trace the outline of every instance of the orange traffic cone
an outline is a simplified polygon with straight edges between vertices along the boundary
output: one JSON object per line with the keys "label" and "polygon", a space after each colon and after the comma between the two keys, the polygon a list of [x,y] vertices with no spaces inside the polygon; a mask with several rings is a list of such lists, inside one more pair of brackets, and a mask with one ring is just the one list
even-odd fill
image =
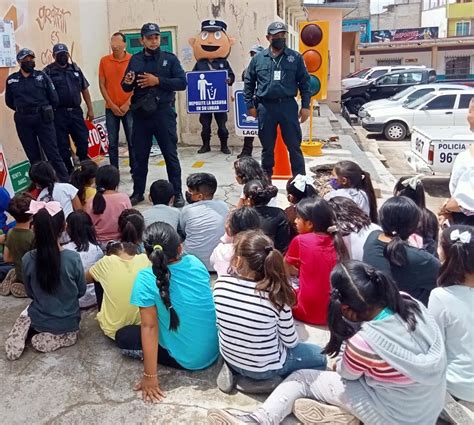
{"label": "orange traffic cone", "polygon": [[292,177],[291,169],[288,152],[282,138],[280,127],[279,125],[277,128],[277,136],[275,145],[274,150],[274,156],[275,164],[273,168],[273,172],[272,179],[281,180],[287,180]]}

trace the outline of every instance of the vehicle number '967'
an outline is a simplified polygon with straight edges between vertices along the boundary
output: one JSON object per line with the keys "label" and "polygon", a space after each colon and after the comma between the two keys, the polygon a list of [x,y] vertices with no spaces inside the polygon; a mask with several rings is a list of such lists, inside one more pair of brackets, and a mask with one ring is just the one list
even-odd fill
{"label": "vehicle number '967'", "polygon": [[440,152],[439,157],[440,164],[441,163],[452,163],[458,153],[456,152]]}

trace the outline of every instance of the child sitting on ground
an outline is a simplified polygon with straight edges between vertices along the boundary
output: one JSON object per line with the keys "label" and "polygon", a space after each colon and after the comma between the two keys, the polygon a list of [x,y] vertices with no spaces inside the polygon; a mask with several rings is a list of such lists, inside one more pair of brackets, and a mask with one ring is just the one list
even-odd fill
{"label": "child sitting on ground", "polygon": [[96,184],[97,192],[95,196],[86,202],[85,210],[90,216],[95,227],[98,241],[103,249],[109,240],[118,240],[120,237],[120,231],[118,225],[118,219],[122,211],[132,207],[128,195],[117,191],[120,181],[120,174],[118,169],[111,165],[104,165],[98,169],[96,176]]}
{"label": "child sitting on ground", "polygon": [[435,424],[444,404],[446,384],[446,360],[441,333],[435,321],[422,305],[407,295],[400,293],[392,280],[381,272],[358,261],[337,264],[331,275],[331,297],[328,317],[330,340],[324,351],[327,355],[336,356],[343,350],[334,371],[299,370],[295,372],[273,391],[261,407],[251,414],[238,414],[225,410],[209,410],[208,421],[211,425],[248,423],[259,424],[279,424],[293,411],[299,422],[305,424],[358,424],[360,420],[365,424]]}
{"label": "child sitting on ground", "polygon": [[[66,221],[66,231],[71,241],[62,247],[76,252],[80,255],[81,261],[84,271],[88,270],[99,260],[103,257],[103,252],[97,241],[95,230],[90,217],[86,212],[79,210],[70,214]],[[88,283],[85,295],[79,299],[79,304],[81,308],[88,308],[97,304],[97,302],[94,285]]]}
{"label": "child sitting on ground", "polygon": [[27,295],[23,284],[22,265],[22,258],[26,253],[34,248],[34,235],[30,228],[32,218],[31,214],[27,212],[33,199],[29,193],[16,194],[9,204],[7,211],[16,220],[16,226],[8,232],[3,257],[5,262],[10,262],[14,264],[14,268],[10,270],[4,280],[0,285],[0,294],[5,296],[11,294],[16,297],[26,297]]}
{"label": "child sitting on ground", "polygon": [[210,257],[225,231],[225,220],[228,213],[228,207],[224,201],[212,199],[217,189],[217,183],[216,179],[212,174],[206,173],[195,173],[188,176],[187,183],[186,199],[189,205],[187,205],[182,209],[180,217],[180,229],[184,237],[184,249],[187,254],[193,254],[204,263],[208,271],[214,271],[210,263]]}
{"label": "child sitting on ground", "polygon": [[144,253],[143,243],[142,239],[145,228],[145,224],[143,215],[137,209],[131,208],[123,211],[122,212],[119,217],[118,222],[120,233],[120,240],[125,243],[130,243],[136,245],[139,253]]}
{"label": "child sitting on ground", "polygon": [[169,223],[176,231],[178,229],[180,210],[174,207],[173,208],[174,200],[174,189],[172,184],[166,180],[156,180],[150,187],[149,199],[154,206],[143,212],[143,215],[146,227],[158,221]]}
{"label": "child sitting on ground", "polygon": [[138,308],[130,303],[130,298],[134,281],[140,271],[149,266],[149,262],[146,254],[138,254],[137,244],[126,242],[109,241],[106,247],[106,255],[92,266],[85,275],[88,283],[96,282],[96,290],[99,309],[97,317],[100,327],[106,336],[114,340],[117,331],[127,325],[136,325],[140,323],[140,318]]}
{"label": "child sitting on ground", "polygon": [[334,213],[328,202],[321,198],[316,197],[312,198],[306,198],[299,202],[296,207],[297,212],[296,225],[299,234],[292,240],[285,257],[290,274],[299,276],[299,286],[296,290],[297,298],[296,304],[293,308],[293,314],[296,319],[312,324],[321,325],[326,325],[330,290],[330,274],[337,262],[348,259],[347,249],[337,226]]}
{"label": "child sitting on ground", "polygon": [[130,303],[140,309],[141,326],[127,326],[116,333],[116,342],[125,354],[143,358],[144,364],[143,377],[134,389],[142,391],[143,400],[160,401],[164,395],[158,384],[157,363],[178,369],[197,370],[207,368],[218,359],[218,344],[215,309],[210,286],[210,276],[202,262],[192,255],[183,255],[183,248],[178,233],[167,223],[157,222],[147,228],[144,235],[144,246],[152,266],[140,271],[134,284]]}
{"label": "child sitting on ground", "polygon": [[438,285],[430,294],[428,308],[438,324],[445,343],[448,364],[447,371],[447,391],[464,405],[474,411],[474,355],[472,342],[474,341],[474,247],[474,230],[473,226],[456,225],[443,230],[440,239],[439,254],[442,264],[439,272]]}
{"label": "child sitting on ground", "polygon": [[71,175],[71,184],[79,190],[77,194],[81,203],[83,207],[89,199],[94,197],[96,193],[95,182],[98,166],[94,161],[90,160],[83,160],[77,169],[75,169]]}
{"label": "child sitting on ground", "polygon": [[[284,378],[299,369],[326,369],[326,358],[321,353],[321,348],[312,344],[300,342],[293,322],[291,307],[297,300],[288,279],[282,254],[274,248],[272,241],[261,231],[244,231],[237,236],[232,264],[235,270],[235,276],[219,276],[214,287],[214,296],[219,334],[220,351],[225,361],[236,374],[256,380],[266,380],[278,377]],[[233,387],[233,374],[229,371],[222,371],[217,383],[223,392],[230,392]]]}
{"label": "child sitting on ground", "polygon": [[333,190],[325,195],[324,199],[328,200],[336,196],[341,196],[351,198],[370,218],[372,223],[378,223],[377,204],[375,193],[371,180],[370,173],[362,170],[359,165],[351,161],[345,161],[337,162],[333,169],[333,178],[329,181]]}
{"label": "child sitting on ground", "polygon": [[292,240],[298,233],[295,222],[296,216],[296,206],[302,199],[317,196],[317,192],[313,185],[313,178],[305,175],[297,175],[297,176],[288,180],[286,185],[287,199],[291,205],[284,210],[289,222],[290,234],[290,240]]}
{"label": "child sitting on ground", "polygon": [[274,242],[275,246],[280,252],[284,253],[288,247],[289,241],[289,222],[284,212],[281,208],[268,205],[270,200],[277,195],[278,189],[274,186],[266,184],[259,180],[252,180],[245,184],[244,189],[245,201],[245,205],[254,207],[261,217],[261,227],[265,234],[271,238]]}
{"label": "child sitting on ground", "polygon": [[58,241],[65,229],[65,217],[59,202],[53,201],[46,203],[32,200],[28,212],[33,215],[33,227],[37,249],[25,253],[22,262],[23,277],[26,293],[32,300],[31,304],[25,309],[15,323],[5,343],[6,352],[8,360],[17,360],[24,351],[26,341],[30,328],[36,333],[31,340],[33,347],[40,352],[51,352],[63,347],[67,347],[76,343],[81,317],[78,299],[86,292],[84,273],[79,254],[68,250],[62,250]]}
{"label": "child sitting on ground", "polygon": [[219,276],[224,275],[228,275],[230,272],[230,266],[231,260],[234,254],[234,239],[240,232],[248,230],[256,230],[260,228],[260,216],[252,207],[242,207],[232,210],[228,215],[225,227],[225,233],[220,242],[214,250],[210,258],[210,263]]}
{"label": "child sitting on ground", "polygon": [[[238,159],[234,162],[234,166],[235,178],[238,184],[242,186],[242,190],[237,207],[238,208],[244,205],[245,197],[243,186],[250,181],[255,180],[259,180],[265,183],[265,184],[269,184],[270,182],[268,178],[264,172],[259,162],[253,158],[245,156]],[[273,198],[271,201],[272,206],[276,206],[276,202]]]}
{"label": "child sitting on ground", "polygon": [[82,208],[81,202],[77,195],[79,190],[69,183],[58,183],[55,171],[51,165],[45,161],[41,161],[32,165],[29,172],[30,180],[37,188],[41,190],[37,198],[38,201],[46,201],[44,202],[56,201],[60,203],[65,217],[66,219],[74,210],[78,210]]}

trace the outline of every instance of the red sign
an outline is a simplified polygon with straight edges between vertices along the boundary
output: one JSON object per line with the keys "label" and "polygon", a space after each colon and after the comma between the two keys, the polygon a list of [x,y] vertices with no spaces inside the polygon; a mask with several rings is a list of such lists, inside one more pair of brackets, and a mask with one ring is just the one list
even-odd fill
{"label": "red sign", "polygon": [[0,186],[4,187],[8,176],[8,169],[3,153],[0,153]]}
{"label": "red sign", "polygon": [[89,131],[88,146],[88,156],[93,159],[106,154],[108,151],[108,141],[107,132],[105,127],[105,123],[102,123],[100,119],[95,123],[88,120],[84,120]]}

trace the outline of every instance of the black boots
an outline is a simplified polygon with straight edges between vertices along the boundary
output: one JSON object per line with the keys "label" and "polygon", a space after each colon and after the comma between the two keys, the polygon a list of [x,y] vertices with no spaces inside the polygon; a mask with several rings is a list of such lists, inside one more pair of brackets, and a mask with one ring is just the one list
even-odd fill
{"label": "black boots", "polygon": [[211,151],[210,144],[208,141],[207,143],[203,143],[202,147],[199,149],[197,153],[200,154],[206,153]]}
{"label": "black boots", "polygon": [[[208,141],[207,143],[203,143],[202,147],[199,149],[197,153],[200,154],[206,153],[211,151],[210,143]],[[221,141],[221,147],[220,149],[222,153],[227,154],[231,154],[231,152],[227,144],[227,141]]]}

